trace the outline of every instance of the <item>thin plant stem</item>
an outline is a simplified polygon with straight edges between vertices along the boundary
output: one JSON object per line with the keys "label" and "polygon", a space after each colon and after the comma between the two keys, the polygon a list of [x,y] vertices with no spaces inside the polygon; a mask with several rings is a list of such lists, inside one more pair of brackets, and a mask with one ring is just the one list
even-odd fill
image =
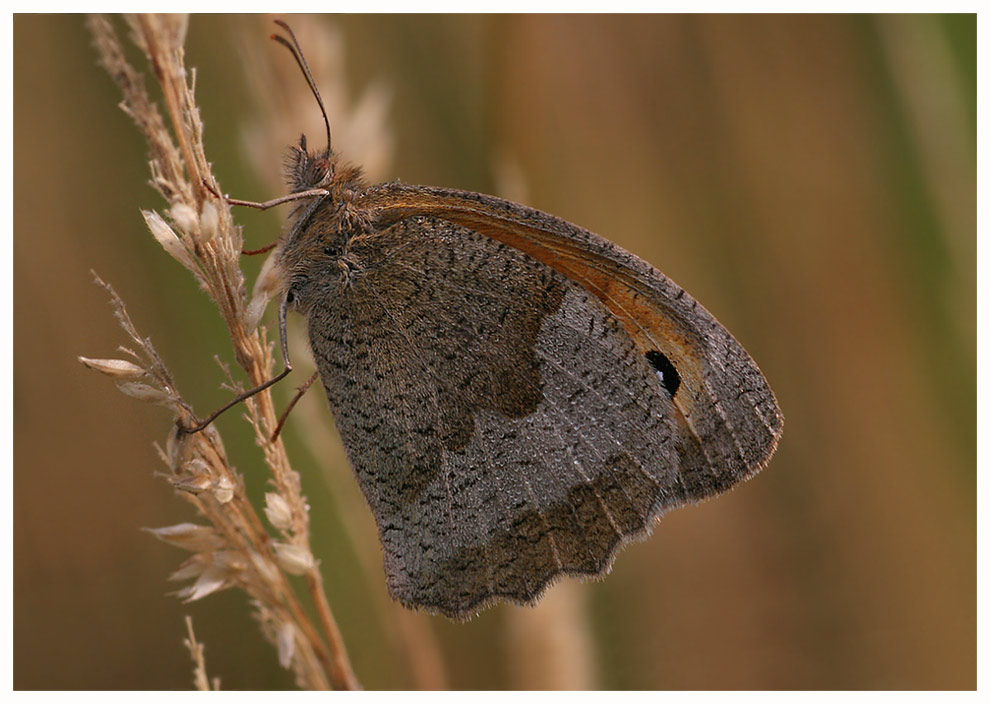
{"label": "thin plant stem", "polygon": [[[170,471],[165,476],[210,524],[183,524],[149,531],[159,538],[194,553],[171,578],[196,580],[176,594],[190,602],[224,588],[237,587],[248,593],[264,635],[277,647],[281,664],[294,671],[298,685],[307,688],[360,689],[324,590],[318,563],[310,551],[308,506],[282,442],[270,438],[279,421],[267,390],[246,402],[247,416],[269,470],[274,492],[267,494],[265,512],[276,534],[272,534],[247,498],[243,478],[229,465],[218,430],[212,425],[195,434],[173,428],[162,456]],[[266,329],[248,317],[240,261],[242,241],[227,204],[209,192],[221,192],[204,149],[203,126],[194,95],[195,71],[186,68],[183,48],[187,18],[179,15],[141,15],[126,17],[135,44],[144,52],[161,87],[171,131],[145,90],[143,76],[126,60],[110,20],[99,15],[88,20],[100,60],[123,92],[122,109],[130,115],[148,142],[152,183],[167,202],[166,215],[144,211],[146,224],[167,253],[192,273],[200,286],[217,305],[231,338],[235,359],[254,387],[271,378],[274,361]],[[180,394],[149,340],[138,335],[118,295],[107,285],[118,318],[137,348],[125,351],[129,360],[80,359],[87,366],[114,378],[119,388],[130,396],[169,407],[185,428],[195,422],[191,406]],[[289,575],[302,575],[319,618],[314,624],[289,581]]]}

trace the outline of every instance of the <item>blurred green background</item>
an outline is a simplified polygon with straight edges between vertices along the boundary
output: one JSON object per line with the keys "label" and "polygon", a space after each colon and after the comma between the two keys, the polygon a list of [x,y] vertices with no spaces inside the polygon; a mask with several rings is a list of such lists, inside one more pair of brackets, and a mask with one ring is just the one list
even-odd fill
{"label": "blurred green background", "polygon": [[[330,423],[289,422],[287,441],[313,510],[314,547],[357,672],[366,688],[456,687],[749,688],[973,688],[976,684],[975,436],[976,16],[803,16],[362,16],[288,19],[296,26],[335,25],[352,101],[374,84],[389,101],[380,137],[395,146],[378,177],[509,195],[598,232],[658,266],[707,306],[745,344],[774,387],[787,421],[779,451],[764,473],[722,498],[669,514],[648,541],[626,548],[605,581],[556,587],[536,610],[500,606],[463,625],[420,614],[401,618],[385,602],[380,556]],[[137,209],[163,207],[148,184],[144,142],[117,105],[118,90],[98,66],[80,16],[14,17],[14,453],[14,687],[19,688],[183,688],[191,683],[182,616],[192,613],[211,673],[227,688],[282,688],[294,684],[254,626],[243,594],[231,590],[187,606],[163,594],[179,587],[164,580],[186,555],[138,530],[195,518],[159,478],[154,442],[163,442],[171,422],[163,410],[134,401],[76,362],[75,356],[110,357],[125,339],[89,269],[113,283],[200,413],[228,398],[212,354],[233,362],[220,319],[186,273],[149,237]],[[304,130],[321,143],[312,102],[288,136],[267,134],[274,157],[264,174],[247,155],[245,132],[267,107],[252,97],[246,77],[278,55],[268,18],[194,16],[189,25],[187,62],[196,68],[208,153],[227,192],[258,201],[277,195],[282,143]],[[261,497],[266,472],[238,413],[218,421],[233,462]],[[252,247],[272,241],[284,213],[235,213]],[[409,656],[409,628],[426,646],[431,666]],[[327,416],[321,391],[306,399]]]}

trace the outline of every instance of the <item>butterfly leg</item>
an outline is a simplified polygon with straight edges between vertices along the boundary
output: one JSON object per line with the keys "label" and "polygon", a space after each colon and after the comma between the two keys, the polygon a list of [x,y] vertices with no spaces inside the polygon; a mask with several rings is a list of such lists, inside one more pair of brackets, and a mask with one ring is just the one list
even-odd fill
{"label": "butterfly leg", "polygon": [[[283,297],[279,310],[279,330],[282,353],[285,366],[284,370],[273,378],[262,384],[252,388],[240,394],[211,414],[205,420],[190,428],[184,427],[179,421],[178,426],[181,432],[192,434],[199,432],[208,426],[218,417],[230,408],[272,386],[287,376],[292,369],[288,348],[286,329],[286,321],[288,302],[287,297]],[[278,427],[272,440],[277,436],[281,423]]]}
{"label": "butterfly leg", "polygon": [[317,378],[319,373],[317,370],[310,377],[303,385],[298,388],[296,394],[290,402],[278,421],[276,428],[271,437],[271,441],[275,442],[278,437],[289,414],[300,399],[308,390]]}

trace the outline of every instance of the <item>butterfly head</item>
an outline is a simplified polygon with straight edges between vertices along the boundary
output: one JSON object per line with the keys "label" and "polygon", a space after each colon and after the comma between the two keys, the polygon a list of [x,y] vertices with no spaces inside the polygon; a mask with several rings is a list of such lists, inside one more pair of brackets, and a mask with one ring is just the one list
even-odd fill
{"label": "butterfly head", "polygon": [[[343,201],[349,200],[366,185],[360,168],[344,161],[329,147],[318,151],[308,151],[306,136],[302,135],[297,145],[290,146],[285,163],[285,178],[290,193],[299,193],[319,189],[328,191],[323,202],[324,206],[335,206]],[[300,211],[306,210],[304,206],[296,209]]]}
{"label": "butterfly head", "polygon": [[308,151],[306,136],[302,135],[297,146],[290,147],[286,162],[286,180],[291,192],[295,193],[318,188],[327,188],[333,183],[337,168],[337,156],[328,148],[315,153]]}
{"label": "butterfly head", "polygon": [[304,312],[321,287],[333,285],[343,274],[342,260],[346,243],[363,224],[362,215],[350,204],[366,188],[360,168],[341,160],[332,148],[330,123],[315,81],[292,30],[282,20],[275,21],[288,35],[289,39],[277,34],[271,37],[290,51],[305,77],[321,111],[326,129],[326,148],[310,151],[305,134],[300,137],[298,144],[290,147],[285,163],[285,176],[290,193],[300,195],[288,217],[288,226],[273,254],[266,263],[256,285],[255,296],[258,300],[283,295],[292,308]]}

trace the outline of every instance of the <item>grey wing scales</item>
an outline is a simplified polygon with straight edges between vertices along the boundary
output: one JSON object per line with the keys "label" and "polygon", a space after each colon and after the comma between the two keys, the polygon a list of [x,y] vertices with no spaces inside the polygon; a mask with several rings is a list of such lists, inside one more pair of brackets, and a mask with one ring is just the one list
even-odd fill
{"label": "grey wing scales", "polygon": [[559,574],[602,574],[623,542],[645,534],[655,516],[689,499],[680,474],[670,399],[660,377],[597,298],[539,262],[483,235],[441,220],[417,217],[399,223],[351,249],[358,267],[349,280],[309,313],[311,342],[337,426],[381,534],[389,592],[405,604],[456,617],[468,616],[495,598],[531,603]]}
{"label": "grey wing scales", "polygon": [[674,391],[674,411],[678,425],[676,435],[681,474],[691,499],[700,500],[718,494],[759,471],[771,458],[782,432],[783,418],[773,392],[754,361],[737,341],[704,307],[655,267],[596,234],[541,211],[490,196],[448,189],[384,184],[369,191],[369,200],[380,204],[382,223],[421,210],[474,230],[524,252],[549,265],[596,296],[621,323],[638,348]]}

